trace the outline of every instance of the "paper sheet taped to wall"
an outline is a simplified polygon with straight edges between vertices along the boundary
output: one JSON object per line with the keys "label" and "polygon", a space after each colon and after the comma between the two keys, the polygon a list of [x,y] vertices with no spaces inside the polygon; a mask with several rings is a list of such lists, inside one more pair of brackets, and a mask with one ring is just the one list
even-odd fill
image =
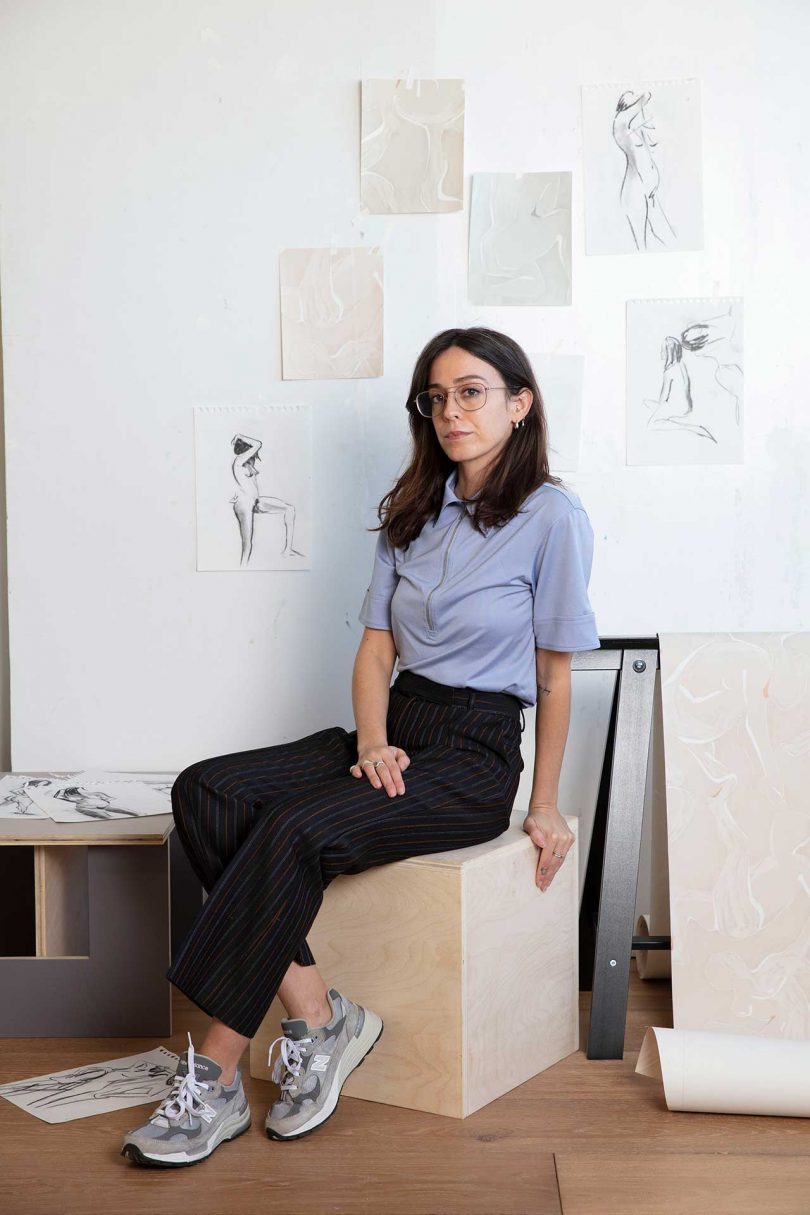
{"label": "paper sheet taped to wall", "polygon": [[649,1027],[646,1032],[635,1070],[639,1074],[662,1080],[668,1109],[682,1111],[799,1117],[810,1117],[810,1040],[754,1038],[750,1035]]}

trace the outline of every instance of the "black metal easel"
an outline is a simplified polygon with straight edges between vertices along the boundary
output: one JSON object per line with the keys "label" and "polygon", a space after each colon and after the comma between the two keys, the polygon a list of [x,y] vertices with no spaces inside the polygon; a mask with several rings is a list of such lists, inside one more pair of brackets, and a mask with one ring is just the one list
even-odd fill
{"label": "black metal easel", "polygon": [[579,926],[580,990],[592,990],[592,996],[586,1057],[622,1059],[628,998],[630,956],[633,949],[670,949],[670,936],[635,937],[633,933],[645,791],[652,723],[655,675],[659,665],[659,643],[657,637],[600,637],[600,649],[572,654],[572,670],[617,670],[616,682],[586,872]]}

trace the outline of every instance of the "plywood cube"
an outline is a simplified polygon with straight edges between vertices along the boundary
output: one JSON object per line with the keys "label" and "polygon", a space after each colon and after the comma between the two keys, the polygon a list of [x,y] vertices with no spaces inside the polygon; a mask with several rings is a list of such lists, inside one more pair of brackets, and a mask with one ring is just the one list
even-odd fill
{"label": "plywood cube", "polygon": [[[534,885],[539,851],[521,827],[526,812],[518,812],[503,835],[482,845],[420,856],[337,877],[330,883],[308,940],[326,983],[381,1015],[385,1030],[374,1048],[342,1087],[345,1095],[462,1119],[578,1049],[578,817],[565,816],[576,840],[547,892]],[[280,1032],[285,1009],[276,996],[250,1047],[250,1075],[269,1081],[268,1048]]]}

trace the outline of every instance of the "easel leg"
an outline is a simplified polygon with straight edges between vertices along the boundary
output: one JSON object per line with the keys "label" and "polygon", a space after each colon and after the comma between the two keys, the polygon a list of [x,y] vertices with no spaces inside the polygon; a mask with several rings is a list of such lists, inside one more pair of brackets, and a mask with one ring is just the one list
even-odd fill
{"label": "easel leg", "polygon": [[[607,751],[611,758],[608,803],[604,823],[604,854],[602,859],[599,903],[592,974],[592,997],[587,1048],[587,1058],[623,1058],[623,1050],[643,814],[652,721],[653,696],[658,658],[657,649],[626,649],[623,653]],[[597,814],[591,851],[600,843],[597,824],[603,817]],[[598,852],[593,859],[595,868],[599,864]],[[588,879],[592,880],[590,859]]]}

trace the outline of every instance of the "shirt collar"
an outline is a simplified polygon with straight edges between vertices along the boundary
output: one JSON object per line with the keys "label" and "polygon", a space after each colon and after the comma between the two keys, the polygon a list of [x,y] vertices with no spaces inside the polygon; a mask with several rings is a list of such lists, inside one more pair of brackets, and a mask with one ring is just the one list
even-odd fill
{"label": "shirt collar", "polygon": [[[466,508],[469,514],[471,508],[467,505],[463,499],[459,498],[455,492],[458,478],[458,467],[456,466],[450,472],[445,481],[441,511],[449,504],[456,503]],[[476,498],[480,495],[481,489],[473,495],[471,500]]]}

